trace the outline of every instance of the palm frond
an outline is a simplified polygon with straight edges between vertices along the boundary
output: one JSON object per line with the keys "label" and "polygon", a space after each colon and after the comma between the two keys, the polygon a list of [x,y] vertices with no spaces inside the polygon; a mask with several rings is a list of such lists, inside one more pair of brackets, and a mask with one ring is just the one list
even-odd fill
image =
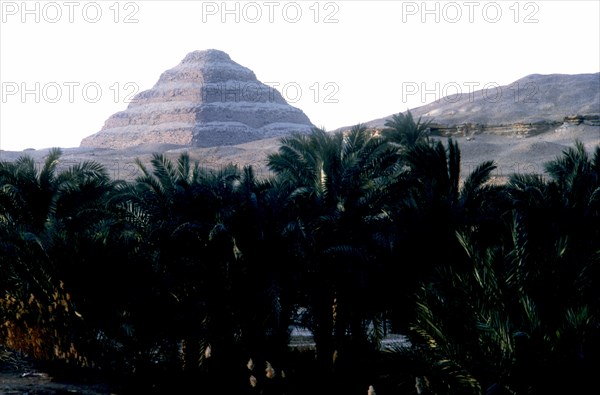
{"label": "palm frond", "polygon": [[50,185],[54,176],[57,167],[59,163],[59,160],[62,155],[62,150],[59,148],[52,148],[49,153],[40,172],[39,177],[40,186],[41,184],[45,188]]}

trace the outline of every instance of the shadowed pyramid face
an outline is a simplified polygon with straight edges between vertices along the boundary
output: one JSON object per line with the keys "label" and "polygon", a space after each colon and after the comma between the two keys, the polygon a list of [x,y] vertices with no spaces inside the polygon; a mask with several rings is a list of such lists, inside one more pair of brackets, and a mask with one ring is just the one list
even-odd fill
{"label": "shadowed pyramid face", "polygon": [[295,132],[309,132],[313,126],[307,116],[300,110],[288,104],[277,90],[257,80],[253,71],[232,61],[228,54],[218,50],[192,51],[175,67],[164,72],[152,89],[138,93],[126,110],[112,115],[105,123],[101,131],[82,140],[81,147],[125,148],[154,144],[170,144],[201,147],[233,145],[266,138],[283,136]]}

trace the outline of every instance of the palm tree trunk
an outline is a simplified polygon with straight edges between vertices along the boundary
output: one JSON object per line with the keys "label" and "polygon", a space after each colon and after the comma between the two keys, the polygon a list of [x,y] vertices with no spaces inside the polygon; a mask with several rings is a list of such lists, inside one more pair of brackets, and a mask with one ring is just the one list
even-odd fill
{"label": "palm tree trunk", "polygon": [[[315,310],[315,318],[316,322],[313,334],[315,342],[317,362],[322,373],[330,373],[333,367],[334,347],[334,341],[333,332],[335,321],[335,316],[333,312],[334,305],[332,302],[333,298],[321,297],[317,305],[313,307]],[[330,293],[324,290],[325,294],[329,294]]]}
{"label": "palm tree trunk", "polygon": [[183,366],[183,370],[187,372],[193,372],[197,370],[199,366],[200,356],[200,340],[198,336],[192,335],[187,335],[182,341]]}

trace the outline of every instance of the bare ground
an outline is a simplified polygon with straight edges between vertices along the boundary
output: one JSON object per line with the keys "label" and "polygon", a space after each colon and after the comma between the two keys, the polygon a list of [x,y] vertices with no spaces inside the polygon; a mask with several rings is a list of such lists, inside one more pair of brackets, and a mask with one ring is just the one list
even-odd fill
{"label": "bare ground", "polygon": [[108,385],[100,382],[92,382],[83,378],[80,383],[72,379],[69,382],[57,380],[37,367],[32,361],[23,354],[12,351],[0,345],[0,395],[59,395],[68,394],[91,395],[108,395],[113,393]]}
{"label": "bare ground", "polygon": [[[584,143],[590,153],[600,142],[600,126],[584,125],[570,125],[566,124],[551,131],[533,136],[479,134],[468,136],[454,136],[461,150],[463,177],[477,165],[486,160],[496,161],[497,168],[493,175],[498,179],[504,179],[512,173],[543,173],[544,163],[557,157],[567,148],[574,145],[576,139]],[[258,176],[268,176],[267,155],[276,152],[279,146],[279,138],[270,138],[237,145],[206,148],[185,147],[169,145],[157,145],[125,150],[78,148],[64,148],[61,162],[64,167],[85,160],[93,160],[103,164],[112,178],[132,180],[141,174],[138,166],[135,162],[136,158],[148,166],[153,153],[162,153],[174,160],[183,152],[188,152],[192,160],[199,162],[200,166],[208,168],[219,168],[231,163],[241,166],[252,165]],[[0,151],[0,160],[13,160],[26,153],[41,163],[49,149],[18,152],[10,151]]]}

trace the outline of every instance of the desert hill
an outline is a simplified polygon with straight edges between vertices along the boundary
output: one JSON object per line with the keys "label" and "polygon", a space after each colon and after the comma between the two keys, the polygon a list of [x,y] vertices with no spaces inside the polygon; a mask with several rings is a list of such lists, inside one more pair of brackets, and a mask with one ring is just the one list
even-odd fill
{"label": "desert hill", "polygon": [[[482,92],[474,91],[472,99],[464,97],[459,100],[455,97],[443,98],[435,102],[410,110],[416,118],[433,119],[432,132],[441,139],[451,136],[458,141],[462,155],[462,173],[466,174],[482,161],[495,160],[498,166],[494,176],[501,179],[515,172],[543,172],[543,164],[559,155],[578,138],[590,151],[600,144],[600,73],[573,75],[530,75],[500,89],[504,92],[511,92],[494,101],[484,97]],[[133,146],[125,144],[120,148],[91,144],[96,139],[110,141],[108,135],[120,133],[129,127],[136,129],[135,117],[127,111],[121,115],[116,114],[107,121],[106,130],[84,140],[81,147],[64,149],[62,164],[67,165],[89,159],[103,163],[114,178],[132,179],[140,174],[134,162],[135,157],[148,164],[153,152],[161,152],[174,159],[185,151],[207,168],[218,168],[230,163],[254,166],[257,174],[267,175],[266,157],[269,153],[277,151],[280,138],[294,129],[288,129],[274,136],[264,135],[249,139],[224,138],[216,124],[213,129],[203,128],[202,136],[215,135],[214,142],[223,141],[220,145],[199,146],[192,130],[184,132],[191,137],[183,139],[162,139],[166,134],[158,132],[146,143]],[[516,101],[510,86],[526,87],[536,94],[530,102]],[[365,122],[368,127],[382,128],[389,116]],[[1,151],[0,160],[13,160],[24,153]],[[42,161],[48,150],[26,151],[36,160]],[[120,118],[127,119],[131,126],[112,127],[111,118],[116,122]],[[140,93],[147,100],[159,100],[158,93]],[[301,124],[305,132],[311,127],[307,118]],[[290,113],[303,119],[301,111],[291,109]],[[222,117],[231,116],[231,112],[223,108]],[[133,138],[138,132],[127,135]],[[202,57],[197,53],[192,57]],[[287,104],[281,103],[283,109]],[[214,116],[219,119],[217,111]]]}
{"label": "desert hill", "polygon": [[[600,73],[570,75],[566,74],[552,74],[548,75],[532,74],[504,86],[491,84],[483,89],[469,91],[465,86],[459,93],[446,96],[426,105],[411,109],[411,113],[417,118],[429,119],[441,127],[449,128],[464,125],[480,126],[489,128],[512,125],[526,125],[563,123],[565,117],[585,116],[589,122],[597,124],[600,113]],[[389,116],[365,122],[369,127],[382,127]],[[452,90],[449,86],[448,91]]]}

